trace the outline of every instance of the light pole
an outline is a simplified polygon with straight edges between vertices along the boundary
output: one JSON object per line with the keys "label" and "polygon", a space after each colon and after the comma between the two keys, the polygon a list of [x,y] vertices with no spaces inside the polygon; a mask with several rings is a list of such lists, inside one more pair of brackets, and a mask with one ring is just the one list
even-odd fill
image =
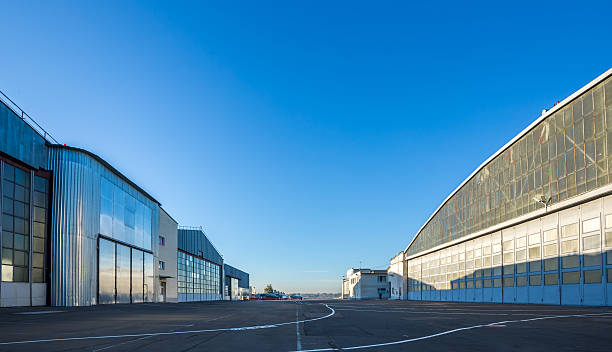
{"label": "light pole", "polygon": [[544,205],[545,207],[545,213],[547,213],[547,207],[550,202],[552,198],[544,195],[540,195],[539,197],[533,197],[533,200]]}

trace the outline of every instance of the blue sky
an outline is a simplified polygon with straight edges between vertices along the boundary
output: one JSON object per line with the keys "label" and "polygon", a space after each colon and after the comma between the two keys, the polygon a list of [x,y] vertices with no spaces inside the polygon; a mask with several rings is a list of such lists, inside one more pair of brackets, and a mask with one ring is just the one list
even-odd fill
{"label": "blue sky", "polygon": [[0,62],[0,88],[63,143],[88,149],[104,158],[157,198],[174,218],[184,225],[203,226],[228,263],[249,272],[257,290],[269,283],[280,290],[304,292],[340,292],[340,278],[350,266],[385,268],[390,257],[401,251],[444,198],[484,160],[539,116],[540,111],[563,99],[612,66],[611,2],[543,2],[410,4],[406,2],[219,2],[84,1],[66,2],[3,2],[0,21],[4,42]]}

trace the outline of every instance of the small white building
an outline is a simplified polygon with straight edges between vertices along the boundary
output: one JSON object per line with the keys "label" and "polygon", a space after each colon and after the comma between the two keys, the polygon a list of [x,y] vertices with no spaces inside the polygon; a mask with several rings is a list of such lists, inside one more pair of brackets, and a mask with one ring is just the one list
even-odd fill
{"label": "small white building", "polygon": [[389,299],[396,300],[402,299],[406,299],[406,287],[404,277],[404,252],[399,252],[395,257],[391,258],[389,266],[387,270],[387,279],[389,283]]}
{"label": "small white building", "polygon": [[387,278],[387,270],[356,269],[352,268],[347,271],[346,279],[343,279],[342,286],[342,299],[387,299],[389,296],[389,284]]}

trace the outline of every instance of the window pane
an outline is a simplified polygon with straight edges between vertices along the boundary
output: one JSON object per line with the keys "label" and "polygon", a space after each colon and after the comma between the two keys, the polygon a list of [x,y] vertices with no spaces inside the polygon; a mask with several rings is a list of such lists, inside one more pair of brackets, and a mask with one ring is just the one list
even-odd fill
{"label": "window pane", "polygon": [[552,229],[544,232],[544,241],[547,242],[553,241],[557,240],[557,231],[556,229]]}
{"label": "window pane", "polygon": [[99,258],[99,296],[100,304],[109,304],[115,302],[115,243],[102,239],[100,239]]}
{"label": "window pane", "polygon": [[3,248],[2,251],[2,264],[11,265],[13,264],[13,250],[11,249]]}
{"label": "window pane", "polygon": [[132,248],[132,303],[138,303],[143,302],[144,292],[144,276],[143,272],[144,268],[143,256],[143,252]]}
{"label": "window pane", "polygon": [[7,231],[3,231],[2,234],[2,246],[8,248],[13,248],[13,235],[12,233]]}
{"label": "window pane", "polygon": [[531,275],[529,278],[530,286],[537,286],[541,285],[541,275]]}
{"label": "window pane", "polygon": [[600,253],[596,253],[594,254],[585,254],[583,257],[583,265],[586,266],[600,266],[601,264],[601,258]]}
{"label": "window pane", "polygon": [[609,214],[605,216],[605,222],[606,228],[611,228],[612,226],[612,214]]}
{"label": "window pane", "polygon": [[608,247],[612,247],[612,231],[607,231],[605,234],[605,245]]}
{"label": "window pane", "polygon": [[525,276],[519,276],[517,277],[516,278],[516,285],[519,286],[526,286],[527,277]]}
{"label": "window pane", "polygon": [[570,237],[579,235],[578,234],[578,223],[576,223],[567,225],[561,227],[561,237],[564,238]]}
{"label": "window pane", "polygon": [[36,283],[43,283],[44,281],[44,274],[43,269],[35,268],[33,268],[32,271],[32,281]]}
{"label": "window pane", "polygon": [[602,280],[601,275],[601,270],[597,269],[599,270],[592,270],[584,271],[584,282],[585,284],[596,283],[601,283]]}
{"label": "window pane", "polygon": [[600,235],[599,234],[595,235],[586,237],[583,238],[583,250],[587,250],[598,249],[600,248]]}
{"label": "window pane", "polygon": [[575,240],[571,240],[563,241],[561,246],[561,250],[562,254],[570,253],[579,251],[578,250],[578,241],[576,238]]}
{"label": "window pane", "polygon": [[2,281],[10,282],[13,281],[13,266],[9,265],[2,265]]}
{"label": "window pane", "polygon": [[130,288],[131,284],[130,275],[131,268],[130,257],[130,248],[122,245],[117,244],[116,253],[116,287],[117,303],[130,303]]}
{"label": "window pane", "polygon": [[564,257],[562,259],[562,268],[574,268],[579,266],[579,257],[576,255],[572,256]]}
{"label": "window pane", "polygon": [[529,259],[533,259],[540,258],[540,247],[531,247],[533,248],[529,248]]}
{"label": "window pane", "polygon": [[43,268],[44,266],[44,255],[40,253],[33,253],[32,262],[32,266],[38,268]]}
{"label": "window pane", "polygon": [[562,283],[565,284],[578,284],[579,282],[579,272],[564,272],[562,275]]}
{"label": "window pane", "polygon": [[592,231],[597,231],[600,229],[599,218],[598,216],[597,218],[595,218],[583,221],[583,233],[594,232]]}
{"label": "window pane", "polygon": [[545,274],[545,285],[557,285],[558,283],[558,274],[554,273],[556,274]]}
{"label": "window pane", "polygon": [[556,243],[554,244],[549,244],[544,246],[544,254],[546,257],[555,256],[557,255],[557,245]]}
{"label": "window pane", "polygon": [[15,250],[13,256],[13,265],[16,266],[28,266],[28,254],[25,252]]}
{"label": "window pane", "polygon": [[28,268],[18,267],[13,267],[13,281],[16,282],[27,282],[29,281],[28,272]]}
{"label": "window pane", "polygon": [[554,271],[558,270],[558,259],[556,258],[551,258],[549,259],[545,259],[544,262],[544,270],[547,271]]}

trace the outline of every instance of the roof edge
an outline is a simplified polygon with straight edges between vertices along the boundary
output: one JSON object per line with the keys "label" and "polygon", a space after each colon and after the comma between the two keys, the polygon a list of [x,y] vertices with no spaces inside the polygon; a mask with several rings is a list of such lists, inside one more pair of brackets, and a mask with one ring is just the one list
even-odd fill
{"label": "roof edge", "polygon": [[64,149],[78,152],[83,153],[93,158],[100,163],[105,167],[115,174],[124,181],[151,200],[156,203],[161,207],[161,203],[158,201],[147,192],[143,189],[114,167],[109,163],[94,153],[87,150],[81,148],[64,145],[58,144],[53,144],[49,143],[49,147],[52,148]]}

